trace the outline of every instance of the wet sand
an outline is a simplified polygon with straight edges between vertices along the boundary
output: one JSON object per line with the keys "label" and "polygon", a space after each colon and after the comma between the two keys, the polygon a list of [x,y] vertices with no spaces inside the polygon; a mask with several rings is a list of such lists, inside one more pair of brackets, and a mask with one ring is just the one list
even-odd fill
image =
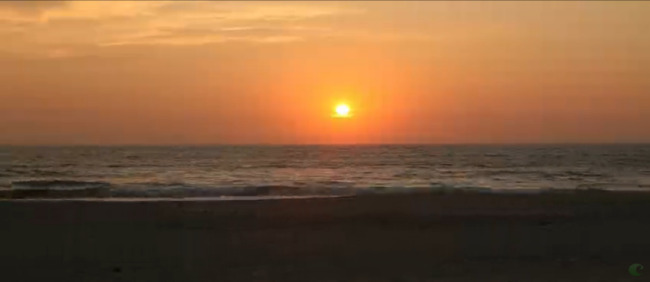
{"label": "wet sand", "polygon": [[627,269],[631,263],[640,263],[650,267],[650,193],[613,193],[594,191],[575,193],[553,193],[537,195],[502,195],[474,193],[386,195],[338,198],[253,201],[0,201],[1,250],[0,265],[2,281],[639,281],[650,276],[650,271],[639,278],[631,276]]}

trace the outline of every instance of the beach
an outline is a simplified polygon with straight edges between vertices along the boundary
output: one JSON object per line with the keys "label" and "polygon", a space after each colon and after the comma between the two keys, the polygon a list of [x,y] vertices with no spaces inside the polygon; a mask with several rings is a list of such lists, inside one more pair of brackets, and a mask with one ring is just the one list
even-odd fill
{"label": "beach", "polygon": [[261,200],[134,199],[5,200],[0,201],[0,239],[3,243],[0,261],[4,281],[638,281],[644,278],[631,276],[627,268],[634,263],[650,265],[650,194],[637,192],[575,191],[525,194],[506,194],[469,192],[375,195],[344,197]]}

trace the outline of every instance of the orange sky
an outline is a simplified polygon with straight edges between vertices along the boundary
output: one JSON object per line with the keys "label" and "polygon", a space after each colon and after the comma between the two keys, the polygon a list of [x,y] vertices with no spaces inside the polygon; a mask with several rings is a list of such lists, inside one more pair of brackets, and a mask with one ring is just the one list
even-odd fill
{"label": "orange sky", "polygon": [[[232,143],[525,143],[568,142],[650,142],[650,17],[650,2],[437,2],[179,2],[0,1],[0,144],[209,144]],[[346,119],[331,118],[334,105],[345,101],[354,109],[354,117]]]}

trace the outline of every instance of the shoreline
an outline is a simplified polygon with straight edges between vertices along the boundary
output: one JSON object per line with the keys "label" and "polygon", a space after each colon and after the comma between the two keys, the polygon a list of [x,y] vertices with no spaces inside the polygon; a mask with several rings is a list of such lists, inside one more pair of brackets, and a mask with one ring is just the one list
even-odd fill
{"label": "shoreline", "polygon": [[44,201],[16,200],[0,201],[0,240],[6,243],[0,255],[0,267],[8,281],[41,281],[45,279],[68,281],[158,281],[162,280],[205,281],[566,281],[584,280],[632,281],[625,268],[633,263],[650,264],[650,193],[579,192],[528,195],[471,193],[378,195],[332,198],[288,199],[261,201],[201,201],[191,200],[149,201]]}

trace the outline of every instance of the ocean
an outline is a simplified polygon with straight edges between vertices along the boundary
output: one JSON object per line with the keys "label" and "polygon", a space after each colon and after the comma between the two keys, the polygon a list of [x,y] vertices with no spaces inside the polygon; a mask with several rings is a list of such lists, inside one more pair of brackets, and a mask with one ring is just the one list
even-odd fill
{"label": "ocean", "polygon": [[0,191],[25,197],[109,197],[113,198],[202,197],[247,197],[331,196],[382,193],[400,193],[467,190],[482,192],[529,192],[584,189],[610,190],[615,191],[650,190],[650,145],[404,145],[367,145],[325,146],[230,146],[108,147],[90,146],[68,147],[0,147]]}

